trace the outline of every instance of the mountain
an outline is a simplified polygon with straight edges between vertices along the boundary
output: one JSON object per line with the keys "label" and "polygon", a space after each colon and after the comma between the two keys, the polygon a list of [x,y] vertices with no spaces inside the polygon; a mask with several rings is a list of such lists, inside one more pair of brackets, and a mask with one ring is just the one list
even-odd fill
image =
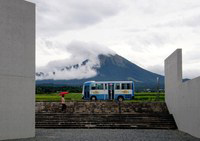
{"label": "mountain", "polygon": [[[98,56],[100,63],[100,67],[93,66],[93,70],[94,68],[97,72],[97,75],[93,77],[85,79],[62,80],[37,80],[36,83],[38,85],[50,84],[57,85],[82,85],[84,82],[92,80],[96,81],[100,81],[127,80],[134,80],[136,88],[144,89],[145,88],[156,89],[157,85],[157,77],[159,77],[159,85],[163,90],[164,84],[164,76],[153,73],[142,68],[133,63],[118,55],[110,55],[108,56],[104,55],[100,55]],[[65,70],[69,70],[73,68],[77,69],[82,65],[87,65],[87,63],[91,60],[82,60],[84,61],[80,63],[81,65],[76,64],[72,66],[66,66],[62,68],[61,67],[61,71]],[[39,72],[35,74],[38,76],[44,75],[44,73],[43,72]],[[55,71],[51,73],[55,74]]]}

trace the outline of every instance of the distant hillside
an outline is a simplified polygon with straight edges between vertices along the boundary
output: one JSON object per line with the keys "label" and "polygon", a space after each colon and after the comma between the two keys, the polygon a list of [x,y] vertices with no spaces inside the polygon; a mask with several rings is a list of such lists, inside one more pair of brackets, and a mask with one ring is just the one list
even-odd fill
{"label": "distant hillside", "polygon": [[[118,55],[108,55],[110,56],[103,55],[99,55],[100,65],[100,67],[95,67],[93,68],[97,71],[97,75],[94,77],[86,79],[82,79],[78,80],[79,79],[67,80],[37,80],[36,83],[38,85],[81,85],[86,81],[94,80],[95,81],[103,81],[110,80],[108,81],[117,80],[134,80],[135,82],[136,88],[141,88],[139,89],[148,88],[155,89],[157,85],[157,77],[159,77],[160,81],[160,88],[164,88],[164,76],[153,73],[142,68],[133,63]],[[72,67],[78,69],[79,65],[76,64],[72,66],[64,66],[63,69],[68,69],[68,70]],[[91,61],[89,60],[82,60],[84,61],[80,64],[83,65],[87,65],[88,61]],[[43,75],[43,72],[40,72],[36,74],[38,76]]]}

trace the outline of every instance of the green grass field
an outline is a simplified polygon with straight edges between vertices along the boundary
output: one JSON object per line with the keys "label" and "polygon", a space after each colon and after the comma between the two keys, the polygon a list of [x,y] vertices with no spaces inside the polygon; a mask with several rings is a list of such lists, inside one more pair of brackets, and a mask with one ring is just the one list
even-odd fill
{"label": "green grass field", "polygon": [[[36,97],[36,102],[44,101],[49,102],[59,102],[61,100],[61,96],[60,98],[59,94],[58,94],[52,93],[54,94],[37,94]],[[82,94],[78,93],[72,93],[65,95],[65,100],[82,100]]]}
{"label": "green grass field", "polygon": [[141,102],[145,101],[143,102],[147,101],[145,102],[152,101],[164,101],[165,100],[165,96],[164,93],[159,93],[159,97],[158,98],[158,93],[154,92],[147,92],[149,93],[145,92],[141,92],[143,93],[135,93],[135,96],[133,100],[126,100],[126,102]]}
{"label": "green grass field", "polygon": [[[157,93],[147,93],[143,92],[145,93],[135,93],[135,96],[133,100],[125,100],[125,102],[140,102],[157,101],[164,101],[165,98],[164,93],[160,93],[159,96],[159,100],[157,99],[158,97],[157,98]],[[61,98],[58,93],[54,93],[52,94],[37,94],[36,97],[36,102],[59,102]],[[65,99],[66,101],[70,100],[77,101],[81,101],[82,99],[82,94],[80,93],[72,93],[65,95]]]}

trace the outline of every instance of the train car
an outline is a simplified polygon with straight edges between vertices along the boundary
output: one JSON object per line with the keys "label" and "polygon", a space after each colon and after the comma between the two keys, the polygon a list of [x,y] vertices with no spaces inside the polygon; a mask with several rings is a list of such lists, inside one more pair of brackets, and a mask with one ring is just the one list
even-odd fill
{"label": "train car", "polygon": [[84,83],[83,88],[82,95],[83,93],[83,99],[88,100],[116,100],[121,101],[126,100],[130,100],[134,98],[134,82],[132,81],[89,81]]}

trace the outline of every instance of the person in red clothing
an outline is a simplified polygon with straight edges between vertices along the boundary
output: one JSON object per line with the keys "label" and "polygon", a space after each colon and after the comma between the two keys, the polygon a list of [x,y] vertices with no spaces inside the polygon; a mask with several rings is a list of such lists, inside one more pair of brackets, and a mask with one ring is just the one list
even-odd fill
{"label": "person in red clothing", "polygon": [[66,111],[66,106],[65,102],[64,93],[61,98],[62,110],[62,112]]}

